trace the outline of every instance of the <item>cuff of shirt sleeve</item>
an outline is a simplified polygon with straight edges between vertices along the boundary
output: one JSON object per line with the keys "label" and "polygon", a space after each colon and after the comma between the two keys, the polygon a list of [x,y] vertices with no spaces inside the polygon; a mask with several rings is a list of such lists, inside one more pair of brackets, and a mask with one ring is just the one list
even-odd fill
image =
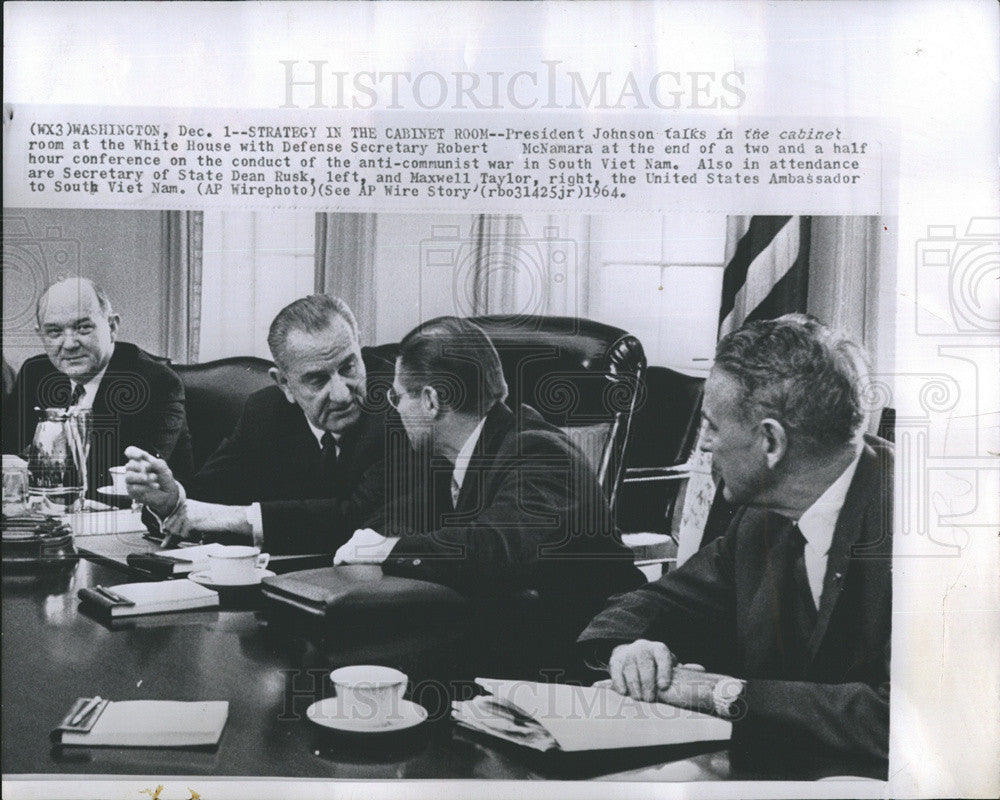
{"label": "cuff of shirt sleeve", "polygon": [[263,549],[264,539],[261,507],[259,502],[255,502],[246,508],[246,519],[252,531],[253,545]]}
{"label": "cuff of shirt sleeve", "polygon": [[167,532],[174,533],[181,525],[184,515],[184,508],[186,501],[186,492],[182,484],[178,483],[178,499],[172,510],[163,518],[155,511],[147,507],[146,509],[153,517],[159,525],[161,532]]}

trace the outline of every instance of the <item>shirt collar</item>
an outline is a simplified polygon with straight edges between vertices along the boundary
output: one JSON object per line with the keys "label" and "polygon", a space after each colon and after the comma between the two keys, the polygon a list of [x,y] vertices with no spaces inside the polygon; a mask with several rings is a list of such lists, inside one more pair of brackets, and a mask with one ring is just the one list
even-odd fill
{"label": "shirt collar", "polygon": [[483,417],[476,426],[468,437],[456,456],[452,479],[454,484],[460,489],[463,484],[465,475],[474,452],[476,444],[480,436],[486,421],[486,417]]}
{"label": "shirt collar", "polygon": [[[79,402],[75,407],[82,409],[92,409],[99,385],[108,368],[107,365],[87,381],[83,383],[84,393]],[[75,389],[79,382],[70,378],[71,391]]]}
{"label": "shirt collar", "polygon": [[854,459],[841,474],[811,506],[802,514],[797,524],[805,539],[808,547],[825,555],[829,551],[837,521],[844,504],[848,491],[859,462],[862,448],[859,447]]}
{"label": "shirt collar", "polygon": [[[328,432],[315,426],[314,426],[306,416],[306,423],[322,449],[322,438]],[[340,444],[341,440],[341,434],[331,432],[331,436],[333,436],[337,450],[339,455]]]}

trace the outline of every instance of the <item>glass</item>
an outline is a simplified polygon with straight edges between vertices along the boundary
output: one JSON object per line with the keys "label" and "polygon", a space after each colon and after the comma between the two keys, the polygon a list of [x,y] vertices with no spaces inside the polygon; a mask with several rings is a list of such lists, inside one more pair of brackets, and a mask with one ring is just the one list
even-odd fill
{"label": "glass", "polygon": [[87,488],[87,459],[89,454],[91,434],[91,411],[84,409],[69,409],[54,408],[43,411],[28,452],[29,494],[39,500],[39,510],[46,514],[63,514],[83,508],[83,497]]}
{"label": "glass", "polygon": [[4,455],[2,472],[3,472],[2,513],[7,516],[15,516],[23,514],[27,511],[28,491],[28,464],[21,459]]}

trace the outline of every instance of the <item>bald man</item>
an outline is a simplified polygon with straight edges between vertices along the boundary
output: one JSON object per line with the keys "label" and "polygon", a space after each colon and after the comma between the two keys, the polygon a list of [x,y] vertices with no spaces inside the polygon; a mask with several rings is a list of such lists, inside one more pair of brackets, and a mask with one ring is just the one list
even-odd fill
{"label": "bald man", "polygon": [[117,340],[120,321],[106,293],[89,279],[74,277],[53,283],[40,297],[36,306],[37,330],[46,354],[30,358],[23,364],[3,411],[3,451],[9,453],[22,453],[32,440],[38,417],[35,408],[73,408],[91,410],[95,430],[88,460],[88,495],[94,497],[94,489],[109,482],[108,467],[126,463],[123,449],[133,444],[161,454],[178,474],[187,475],[191,472],[191,445],[185,413],[183,384],[174,372],[135,345]]}

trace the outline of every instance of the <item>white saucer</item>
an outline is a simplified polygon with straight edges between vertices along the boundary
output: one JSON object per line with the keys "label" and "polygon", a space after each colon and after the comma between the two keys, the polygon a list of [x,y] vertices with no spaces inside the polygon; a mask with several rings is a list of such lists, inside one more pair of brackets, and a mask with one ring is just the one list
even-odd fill
{"label": "white saucer", "polygon": [[360,718],[344,713],[341,708],[339,698],[333,697],[314,703],[307,709],[306,714],[309,720],[322,727],[333,730],[354,733],[368,733],[375,734],[397,732],[417,726],[427,719],[428,713],[423,707],[407,700],[399,700],[387,719],[376,721],[370,719]]}
{"label": "white saucer", "polygon": [[227,582],[221,583],[214,581],[211,577],[211,572],[207,570],[191,573],[187,577],[194,582],[211,589],[221,589],[244,588],[258,585],[264,577],[274,577],[276,573],[266,569],[257,569],[253,580],[249,582],[237,582],[233,583]]}
{"label": "white saucer", "polygon": [[100,487],[95,491],[104,496],[118,498],[125,498],[129,497],[127,491],[123,492],[119,492],[111,485]]}

